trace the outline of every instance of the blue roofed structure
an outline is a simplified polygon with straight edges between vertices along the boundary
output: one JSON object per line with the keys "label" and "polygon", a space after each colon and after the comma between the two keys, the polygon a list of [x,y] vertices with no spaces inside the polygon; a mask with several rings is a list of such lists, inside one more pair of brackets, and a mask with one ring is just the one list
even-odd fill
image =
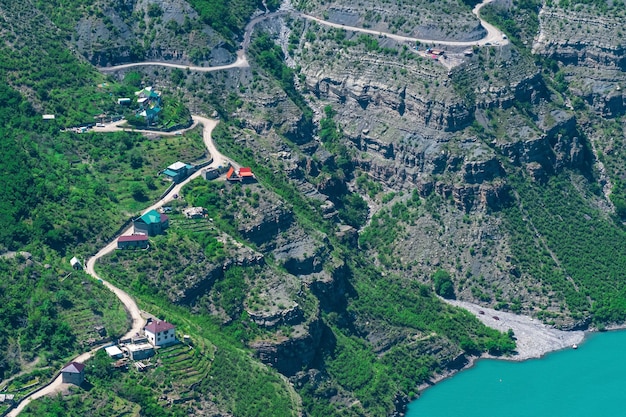
{"label": "blue roofed structure", "polygon": [[163,231],[169,227],[169,219],[167,215],[159,213],[155,210],[150,210],[138,218],[133,221],[134,231],[135,234],[144,234],[150,236],[154,236],[163,233]]}
{"label": "blue roofed structure", "polygon": [[194,166],[179,161],[173,164],[172,164],[165,169],[162,173],[164,175],[173,182],[177,183],[183,180],[189,176],[193,171]]}

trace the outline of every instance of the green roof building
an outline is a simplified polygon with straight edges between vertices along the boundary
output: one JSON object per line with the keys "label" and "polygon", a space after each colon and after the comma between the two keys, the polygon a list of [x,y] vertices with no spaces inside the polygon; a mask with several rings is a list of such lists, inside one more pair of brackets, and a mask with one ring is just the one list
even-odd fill
{"label": "green roof building", "polygon": [[173,164],[172,164],[165,169],[162,173],[164,175],[170,180],[176,183],[180,182],[186,178],[192,173],[194,172],[194,166],[179,161]]}
{"label": "green roof building", "polygon": [[134,231],[135,234],[145,234],[149,236],[154,236],[163,233],[164,230],[168,228],[169,222],[167,215],[159,213],[155,210],[150,210],[138,218],[133,221]]}

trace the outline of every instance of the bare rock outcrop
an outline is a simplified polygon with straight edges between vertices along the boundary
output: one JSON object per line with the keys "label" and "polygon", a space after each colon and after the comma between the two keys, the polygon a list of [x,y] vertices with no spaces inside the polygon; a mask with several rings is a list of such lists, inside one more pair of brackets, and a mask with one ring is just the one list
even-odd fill
{"label": "bare rock outcrop", "polygon": [[78,51],[95,66],[106,66],[148,60],[217,65],[234,61],[234,51],[219,34],[207,26],[202,27],[199,23],[200,19],[196,11],[186,2],[170,0],[155,1],[141,0],[119,0],[97,6],[96,11],[80,19],[76,25],[75,44]]}
{"label": "bare rock outcrop", "polygon": [[250,347],[254,349],[258,358],[263,362],[272,366],[284,375],[291,376],[309,366],[317,355],[317,351],[321,341],[324,330],[324,325],[320,318],[314,318],[306,325],[306,331],[296,336],[274,340],[258,341],[251,343]]}

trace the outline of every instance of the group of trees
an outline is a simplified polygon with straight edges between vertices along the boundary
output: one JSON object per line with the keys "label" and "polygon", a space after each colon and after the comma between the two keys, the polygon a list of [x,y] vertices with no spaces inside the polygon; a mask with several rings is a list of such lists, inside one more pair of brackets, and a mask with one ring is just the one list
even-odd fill
{"label": "group of trees", "polygon": [[[523,271],[542,281],[542,285],[550,287],[555,294],[554,298],[566,306],[576,318],[593,317],[593,322],[599,325],[626,320],[626,289],[622,277],[626,262],[625,232],[585,199],[579,188],[575,187],[572,182],[576,181],[588,194],[591,187],[582,177],[573,178],[564,173],[552,178],[544,185],[512,178],[520,197],[524,212],[515,204],[503,211],[517,265]],[[547,253],[544,243],[552,253]]]}
{"label": "group of trees", "polygon": [[280,0],[271,0],[263,2],[259,0],[237,0],[233,1],[217,0],[190,0],[189,2],[199,14],[204,22],[228,38],[241,34],[248,19],[256,9],[264,10],[266,5],[271,10],[276,10],[280,5]]}
{"label": "group of trees", "polygon": [[304,119],[303,128],[305,129],[312,130],[312,121],[313,113],[306,101],[300,92],[296,87],[294,81],[294,71],[284,63],[284,55],[280,46],[276,45],[271,37],[266,33],[261,33],[251,44],[248,52],[258,65],[277,81],[290,99],[301,111]]}

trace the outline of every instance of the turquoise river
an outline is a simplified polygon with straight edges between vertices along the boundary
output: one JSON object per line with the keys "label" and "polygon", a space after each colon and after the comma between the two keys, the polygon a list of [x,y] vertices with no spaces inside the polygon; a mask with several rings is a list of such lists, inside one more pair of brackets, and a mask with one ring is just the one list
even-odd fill
{"label": "turquoise river", "polygon": [[569,349],[551,353],[542,358],[520,362],[496,360],[480,360],[470,369],[461,372],[424,391],[421,397],[409,405],[406,417],[484,417],[495,416],[518,417],[601,417],[626,416],[626,330],[589,335],[577,350]]}

